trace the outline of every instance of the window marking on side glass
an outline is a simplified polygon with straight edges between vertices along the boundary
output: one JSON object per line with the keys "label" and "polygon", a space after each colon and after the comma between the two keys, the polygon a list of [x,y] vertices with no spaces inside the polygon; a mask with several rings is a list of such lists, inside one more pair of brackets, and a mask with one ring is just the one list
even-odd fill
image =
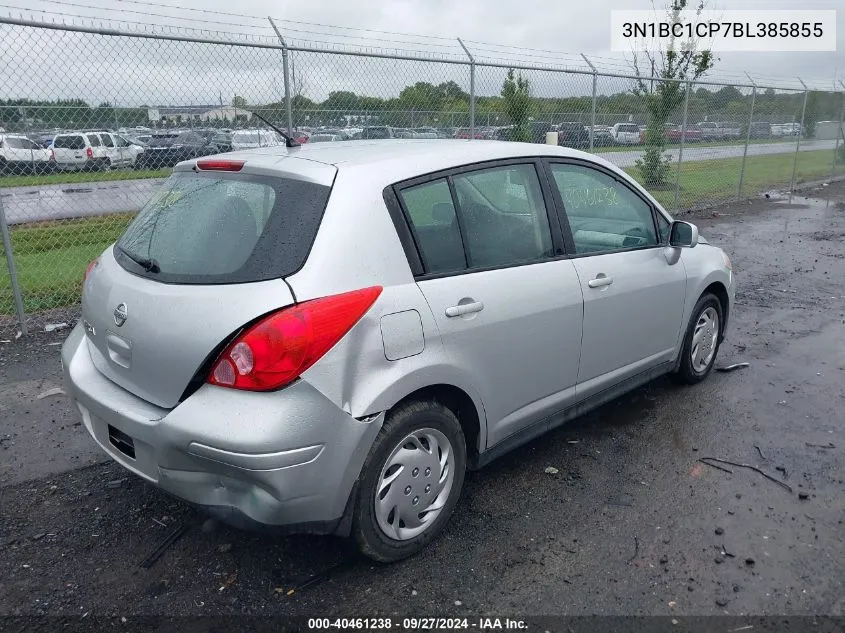
{"label": "window marking on side glass", "polygon": [[561,190],[565,206],[569,208],[577,209],[585,207],[604,206],[618,206],[620,203],[618,194],[618,190],[614,187],[599,187],[595,188],[587,187],[566,187]]}

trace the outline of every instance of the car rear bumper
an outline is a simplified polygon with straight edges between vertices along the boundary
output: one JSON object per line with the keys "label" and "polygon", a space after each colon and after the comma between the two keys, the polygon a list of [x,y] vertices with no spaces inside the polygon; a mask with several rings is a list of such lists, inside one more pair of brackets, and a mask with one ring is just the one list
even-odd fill
{"label": "car rear bumper", "polygon": [[361,421],[348,415],[302,379],[279,392],[245,392],[205,385],[172,410],[162,409],[139,398],[107,379],[93,366],[83,326],[78,324],[62,347],[62,359],[65,387],[82,415],[84,425],[97,444],[118,463],[145,480],[186,501],[209,509],[212,513],[236,525],[256,524],[285,527],[287,531],[336,532],[367,454],[383,422],[383,414]]}

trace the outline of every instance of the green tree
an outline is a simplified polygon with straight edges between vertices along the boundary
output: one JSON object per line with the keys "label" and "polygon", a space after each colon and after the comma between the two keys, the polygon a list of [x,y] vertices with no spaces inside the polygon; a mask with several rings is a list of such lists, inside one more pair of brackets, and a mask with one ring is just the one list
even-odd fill
{"label": "green tree", "polygon": [[246,109],[247,105],[247,100],[243,97],[239,95],[235,95],[232,100],[232,106],[236,108],[242,109]]}
{"label": "green tree", "polygon": [[444,93],[438,89],[435,85],[427,82],[418,82],[413,85],[404,88],[399,95],[400,109],[407,110],[439,111],[443,105],[444,99]]}
{"label": "green tree", "polygon": [[328,97],[321,105],[321,109],[332,110],[356,110],[359,106],[359,98],[355,93],[348,91],[334,91],[329,93]]}
{"label": "green tree", "polygon": [[516,76],[513,69],[509,69],[501,91],[503,101],[504,111],[513,126],[511,140],[527,142],[531,142],[531,131],[529,125],[529,111],[531,102],[529,85],[529,81],[520,74]]}
{"label": "green tree", "polygon": [[441,93],[444,99],[445,103],[464,101],[469,101],[470,95],[466,92],[454,81],[442,82],[437,87],[438,91]]}
{"label": "green tree", "polygon": [[[680,42],[671,37],[665,49],[659,52],[647,51],[644,54],[649,66],[657,71],[657,82],[642,78],[637,55],[633,55],[633,66],[637,77],[634,93],[642,98],[648,115],[644,154],[636,163],[647,186],[666,185],[670,169],[668,155],[664,157],[666,124],[671,114],[684,100],[687,83],[700,77],[714,66],[714,58],[710,49],[698,51],[694,41]],[[667,10],[667,20],[672,23],[684,23],[680,12],[687,9],[689,0],[670,0]],[[705,8],[706,0],[699,0],[696,10],[700,13]]]}
{"label": "green tree", "polygon": [[816,131],[816,125],[820,117],[820,93],[816,91],[809,91],[807,98],[806,109],[804,117],[804,121],[803,134],[804,138],[814,138]]}

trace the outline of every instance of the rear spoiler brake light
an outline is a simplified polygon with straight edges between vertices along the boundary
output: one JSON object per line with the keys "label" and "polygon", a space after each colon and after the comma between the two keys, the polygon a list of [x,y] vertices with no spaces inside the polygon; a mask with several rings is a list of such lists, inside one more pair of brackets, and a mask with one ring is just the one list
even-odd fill
{"label": "rear spoiler brake light", "polygon": [[240,160],[212,159],[206,159],[204,160],[198,160],[196,163],[197,168],[204,171],[216,171],[239,172],[243,167],[246,161]]}

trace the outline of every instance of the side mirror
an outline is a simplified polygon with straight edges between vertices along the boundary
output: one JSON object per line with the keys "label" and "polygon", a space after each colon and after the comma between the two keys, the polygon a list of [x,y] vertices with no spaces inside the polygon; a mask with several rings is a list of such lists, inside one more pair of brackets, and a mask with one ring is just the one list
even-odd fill
{"label": "side mirror", "polygon": [[680,221],[674,221],[671,226],[669,244],[672,247],[693,248],[698,244],[699,234],[697,226],[691,223]]}

